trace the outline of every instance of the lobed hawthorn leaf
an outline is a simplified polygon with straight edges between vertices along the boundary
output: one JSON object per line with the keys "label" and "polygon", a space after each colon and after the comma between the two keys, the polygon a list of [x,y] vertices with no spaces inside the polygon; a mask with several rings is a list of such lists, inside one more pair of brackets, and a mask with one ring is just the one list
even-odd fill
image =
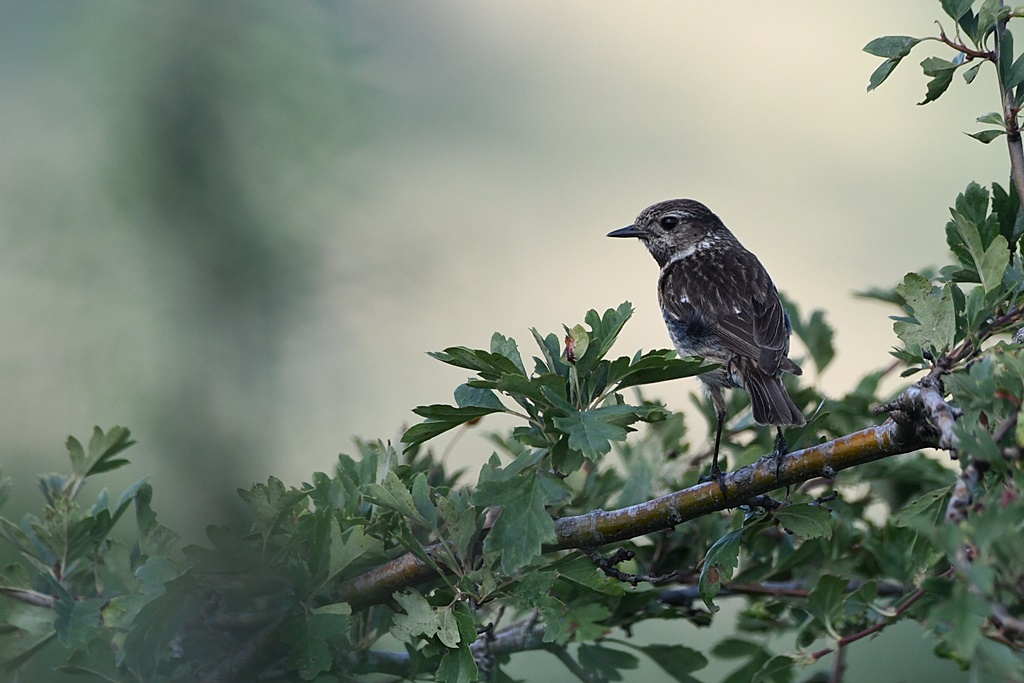
{"label": "lobed hawthorn leaf", "polygon": [[602,683],[608,681],[623,681],[621,670],[631,670],[639,667],[639,660],[630,653],[596,644],[584,644],[579,647],[578,654],[579,662],[583,671],[587,676],[586,680],[595,683]]}
{"label": "lobed hawthorn leaf", "polygon": [[616,390],[668,381],[702,374],[718,367],[715,363],[705,363],[702,358],[675,359],[675,351],[655,350],[635,359],[630,363],[628,357],[622,357],[611,363],[609,370],[609,384],[617,383]]}
{"label": "lobed hawthorn leaf", "polygon": [[784,529],[803,539],[822,538],[831,538],[833,529],[833,520],[831,514],[822,506],[807,504],[792,504],[778,509],[773,514]]}
{"label": "lobed hawthorn leaf", "polygon": [[[967,251],[980,278],[983,287],[987,293],[1001,284],[1005,270],[1009,264],[1010,254],[1008,242],[1002,234],[996,234],[986,246],[983,236],[979,230],[979,224],[971,220],[956,209],[950,209],[954,226],[963,246]],[[986,227],[989,234],[998,230],[998,222],[985,220],[980,225]]]}
{"label": "lobed hawthorn leaf", "polygon": [[338,640],[345,637],[349,629],[349,618],[346,614],[320,610],[302,619],[295,637],[295,644],[291,654],[300,679],[310,681],[316,679],[321,673],[329,671],[334,663],[333,652]]}
{"label": "lobed hawthorn leaf", "polygon": [[509,337],[507,338],[496,331],[492,336],[490,343],[490,352],[504,357],[511,361],[521,374],[525,376],[527,374],[515,339]]}
{"label": "lobed hawthorn leaf", "polygon": [[1015,184],[1010,181],[1008,193],[997,183],[993,183],[992,192],[992,200],[993,212],[998,216],[999,231],[1006,239],[1011,253],[1015,253],[1019,241],[1024,233],[1024,211],[1019,200]]}
{"label": "lobed hawthorn leaf", "polygon": [[404,432],[401,438],[402,443],[406,444],[405,451],[460,425],[487,415],[507,410],[503,407],[470,405],[463,407],[458,407],[441,404],[416,407],[412,412],[428,419],[424,422],[420,423],[411,427]]}
{"label": "lobed hawthorn leaf", "polygon": [[644,646],[633,646],[647,656],[674,680],[680,683],[699,683],[697,679],[688,674],[707,667],[708,659],[699,651],[684,645],[673,645],[653,644]]}
{"label": "lobed hawthorn leaf", "polygon": [[585,321],[591,328],[593,340],[598,342],[597,358],[603,358],[614,344],[622,328],[632,315],[634,310],[630,301],[625,301],[614,309],[607,309],[603,316],[599,316],[595,310],[589,310],[585,317]]}
{"label": "lobed hawthorn leaf", "polygon": [[506,409],[499,398],[488,388],[484,388],[476,387],[468,383],[459,385],[455,390],[454,395],[456,405],[460,408],[467,408],[471,407],[484,408],[490,408],[496,411],[503,411]]}
{"label": "lobed hawthorn leaf", "polygon": [[454,649],[448,650],[442,657],[435,676],[434,680],[440,683],[467,683],[478,680],[479,670],[471,651],[468,646],[461,646]]}
{"label": "lobed hawthorn leaf", "polygon": [[568,443],[569,448],[577,450],[590,460],[595,460],[611,451],[611,441],[621,441],[626,439],[627,431],[626,426],[642,419],[638,412],[639,408],[623,404],[606,406],[584,411],[575,411],[567,417],[555,417],[553,421],[556,427],[569,436]]}
{"label": "lobed hawthorn leaf", "polygon": [[543,544],[552,542],[556,539],[554,523],[546,507],[563,496],[563,490],[547,476],[539,475],[533,470],[512,476],[480,481],[472,497],[473,504],[480,506],[501,506],[501,513],[491,528],[484,543],[484,552],[500,554],[502,570],[510,574],[528,563],[541,552]]}
{"label": "lobed hawthorn leaf", "polygon": [[506,374],[523,374],[513,361],[499,353],[495,353],[460,346],[447,348],[442,352],[428,352],[429,356],[451,365],[476,371],[486,379],[496,379]]}
{"label": "lobed hawthorn leaf", "polygon": [[894,331],[907,347],[919,346],[923,349],[933,347],[940,353],[951,347],[954,342],[956,331],[956,317],[954,303],[949,283],[942,288],[940,296],[934,296],[935,289],[927,278],[916,273],[908,273],[901,285],[897,286],[897,292],[913,312],[916,322],[898,319],[894,324]]}
{"label": "lobed hawthorn leaf", "polygon": [[921,65],[925,74],[932,77],[927,86],[926,98],[917,104],[921,105],[937,100],[946,90],[952,82],[955,71],[960,65],[937,57],[929,57],[922,61]]}

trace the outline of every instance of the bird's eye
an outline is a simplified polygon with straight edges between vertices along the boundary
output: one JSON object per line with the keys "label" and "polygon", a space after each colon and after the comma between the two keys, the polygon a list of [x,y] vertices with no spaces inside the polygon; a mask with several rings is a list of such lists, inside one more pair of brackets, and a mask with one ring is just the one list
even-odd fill
{"label": "bird's eye", "polygon": [[679,223],[679,217],[670,215],[660,218],[658,222],[663,229],[668,230],[674,229]]}

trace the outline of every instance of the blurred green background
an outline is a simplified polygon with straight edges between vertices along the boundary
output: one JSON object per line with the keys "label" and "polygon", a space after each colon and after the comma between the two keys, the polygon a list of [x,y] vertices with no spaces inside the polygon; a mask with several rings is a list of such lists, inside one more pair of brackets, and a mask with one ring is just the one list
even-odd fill
{"label": "blurred green background", "polygon": [[[706,202],[763,261],[781,289],[803,309],[824,308],[837,331],[838,358],[824,378],[807,377],[838,393],[885,361],[894,340],[885,307],[852,298],[851,291],[894,284],[909,270],[943,262],[946,208],[970,180],[1004,182],[1009,169],[1003,145],[983,146],[960,133],[998,104],[993,78],[984,72],[968,90],[959,80],[941,102],[919,109],[926,83],[913,59],[876,93],[864,93],[877,60],[859,49],[876,35],[932,33],[939,2],[668,2],[470,2],[166,1],[144,2],[34,0],[0,3],[0,287],[0,414],[4,470],[18,482],[7,516],[39,506],[34,476],[68,466],[62,443],[69,432],[85,438],[92,426],[129,425],[140,444],[128,453],[134,464],[106,480],[112,491],[149,474],[162,521],[196,540],[209,521],[230,522],[237,512],[234,490],[274,474],[295,485],[351,447],[351,436],[396,440],[416,404],[446,402],[463,376],[422,353],[456,344],[484,346],[495,329],[518,338],[528,354],[531,325],[548,332],[628,299],[638,310],[619,342],[621,352],[669,346],[655,300],[656,266],[640,246],[603,237],[655,201],[685,195]],[[460,464],[483,460],[491,451],[470,436],[450,455]],[[670,407],[684,407],[694,382],[677,382],[657,390]]]}

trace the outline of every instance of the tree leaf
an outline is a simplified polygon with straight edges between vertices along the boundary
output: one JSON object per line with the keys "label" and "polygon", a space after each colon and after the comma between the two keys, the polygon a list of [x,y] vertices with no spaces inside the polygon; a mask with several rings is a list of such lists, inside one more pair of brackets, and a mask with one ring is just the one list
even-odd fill
{"label": "tree leaf", "polygon": [[571,416],[554,418],[555,427],[569,436],[568,446],[579,451],[588,459],[595,460],[611,451],[611,441],[624,441],[628,432],[622,424],[630,424],[638,420],[634,407],[625,405],[613,405],[585,411],[575,411]]}
{"label": "tree leaf", "polygon": [[738,565],[738,557],[744,529],[740,528],[727,533],[712,545],[703,561],[698,586],[701,597],[708,609],[716,613],[720,608],[714,604],[713,600],[720,590],[723,575],[725,579],[731,578],[732,573]]}
{"label": "tree leaf", "polygon": [[952,81],[956,69],[959,65],[937,57],[928,57],[921,64],[925,74],[933,77],[927,84],[926,98],[917,104],[923,105],[936,100],[947,90]]}
{"label": "tree leaf", "polygon": [[842,614],[845,601],[844,590],[849,583],[849,579],[825,574],[819,579],[817,584],[808,596],[807,603],[807,610],[817,618],[834,637],[838,637],[833,624]]}
{"label": "tree leaf", "polygon": [[484,506],[502,506],[501,512],[491,529],[484,543],[484,551],[488,553],[500,553],[502,569],[510,574],[520,567],[526,565],[541,552],[542,544],[555,541],[555,526],[546,506],[564,494],[547,476],[540,476],[533,470],[501,480],[491,480],[480,483],[472,498],[474,504]]}
{"label": "tree leaf", "polygon": [[666,673],[674,680],[680,683],[698,683],[698,679],[688,675],[706,667],[708,659],[699,651],[684,645],[673,645],[653,644],[635,647],[652,660]]}
{"label": "tree leaf", "polygon": [[923,39],[906,36],[885,36],[874,39],[864,46],[863,51],[876,56],[888,58],[901,58],[907,56],[913,47]]}
{"label": "tree leaf", "polygon": [[830,513],[822,506],[807,504],[793,504],[780,508],[773,513],[775,517],[784,528],[803,539],[820,538],[831,538],[833,529],[833,521]]}
{"label": "tree leaf", "polygon": [[505,337],[496,331],[492,336],[490,344],[490,352],[493,354],[498,354],[510,360],[523,376],[527,374],[515,339],[509,337]]}
{"label": "tree leaf", "polygon": [[875,89],[885,81],[901,60],[900,58],[889,58],[882,62],[872,73],[869,78],[869,83],[866,90],[869,92]]}
{"label": "tree leaf", "polygon": [[955,307],[949,284],[942,288],[940,296],[935,295],[933,287],[928,279],[916,273],[908,273],[905,277],[903,283],[897,287],[897,293],[905,300],[906,304],[913,312],[916,322],[910,322],[897,320],[894,324],[894,331],[908,347],[917,345],[924,349],[933,347],[940,353],[951,347],[955,339],[956,327]]}
{"label": "tree leaf", "polygon": [[955,21],[959,21],[962,16],[971,8],[974,0],[940,0],[942,6],[947,15]]}
{"label": "tree leaf", "polygon": [[1001,136],[1005,135],[1007,131],[1000,129],[990,129],[971,133],[965,133],[969,136],[985,144],[989,143]]}

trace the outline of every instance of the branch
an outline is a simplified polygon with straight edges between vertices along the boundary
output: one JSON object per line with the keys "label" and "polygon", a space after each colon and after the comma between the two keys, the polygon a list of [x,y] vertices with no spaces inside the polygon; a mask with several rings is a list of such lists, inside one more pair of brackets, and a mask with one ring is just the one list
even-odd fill
{"label": "branch", "polygon": [[[810,658],[812,663],[838,649],[841,649],[854,642],[877,633],[896,621],[911,607],[924,596],[927,592],[923,587],[916,591],[902,604],[895,611],[892,616],[881,620],[859,632],[839,639],[835,648],[824,648],[811,654]],[[953,572],[952,568],[940,574],[940,577],[949,578]]]}
{"label": "branch", "polygon": [[[800,483],[818,477],[832,478],[839,471],[876,460],[937,445],[930,431],[918,429],[915,425],[919,420],[900,413],[892,420],[822,444],[787,454],[779,465],[777,478],[774,456],[767,456],[748,466],[727,474],[723,480],[729,498],[724,497],[716,481],[707,482],[637,505],[613,511],[599,511],[555,520],[556,542],[543,548],[545,552],[574,548],[591,548],[671,528],[690,520],[721,510],[781,487]],[[340,584],[336,593],[339,600],[350,604],[355,611],[387,600],[394,592],[436,578],[436,573],[425,563],[409,553]]]}
{"label": "branch", "polygon": [[23,589],[8,587],[0,587],[0,592],[13,599],[33,605],[43,607],[50,608],[54,607],[56,600],[53,596],[27,589]]}
{"label": "branch", "polygon": [[905,390],[899,397],[887,404],[875,409],[876,413],[911,416],[923,413],[928,419],[924,421],[913,421],[920,434],[919,439],[926,441],[935,440],[935,434],[925,433],[930,430],[938,430],[937,447],[950,451],[951,457],[956,458],[956,451],[959,441],[954,432],[955,422],[959,412],[944,399],[944,389],[941,381],[937,375],[931,374]]}
{"label": "branch", "polygon": [[[814,587],[806,582],[796,581],[788,581],[780,582],[766,581],[758,584],[731,583],[722,587],[715,597],[759,595],[781,598],[787,597],[798,598],[806,598]],[[701,599],[699,585],[693,584],[665,590],[660,592],[658,598],[660,603],[676,606],[687,606],[695,600]],[[904,595],[909,589],[904,585],[882,582],[877,584],[878,595],[883,596]],[[844,593],[852,593],[863,587],[866,580],[851,580],[844,589]]]}
{"label": "branch", "polygon": [[997,22],[996,31],[996,54],[993,62],[997,65],[997,75],[1000,90],[1003,120],[1006,132],[1006,138],[1011,166],[1011,178],[1017,190],[1019,199],[1024,208],[1024,149],[1022,145],[1021,133],[1017,118],[1018,112],[1014,90],[1005,88],[1002,75],[998,66],[1001,61],[1001,51],[1008,18]]}

